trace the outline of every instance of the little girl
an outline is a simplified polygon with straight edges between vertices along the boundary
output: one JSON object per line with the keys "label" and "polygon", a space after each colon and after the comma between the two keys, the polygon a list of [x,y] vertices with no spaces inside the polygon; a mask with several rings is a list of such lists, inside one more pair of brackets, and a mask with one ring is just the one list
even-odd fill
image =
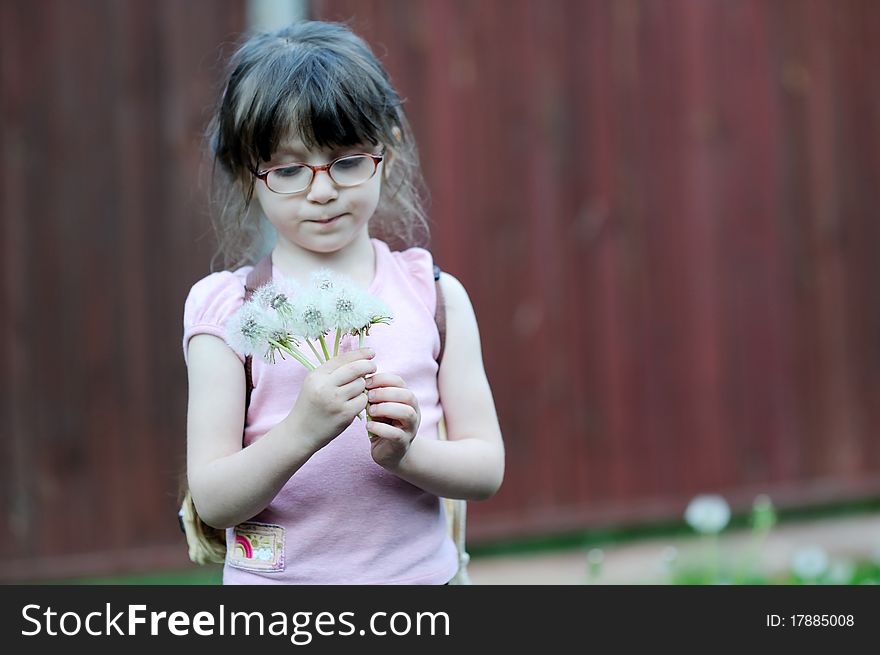
{"label": "little girl", "polygon": [[[246,41],[232,57],[227,85],[209,131],[217,175],[224,179],[217,226],[221,251],[232,270],[211,274],[193,285],[184,308],[184,352],[188,368],[187,478],[194,503],[206,524],[226,529],[227,547],[223,584],[444,584],[456,573],[458,561],[438,497],[484,500],[497,492],[503,478],[504,450],[492,395],[483,367],[477,323],[466,291],[456,279],[443,272],[439,282],[446,308],[446,339],[442,359],[435,316],[436,292],[431,254],[413,244],[426,225],[417,194],[419,175],[415,148],[400,102],[386,72],[363,41],[338,23],[303,22],[273,33],[260,33]],[[262,243],[258,233],[262,214],[276,231],[271,257],[271,276],[306,283],[314,270],[330,268],[386,302],[395,320],[372,329],[365,349],[354,344],[312,371],[290,359],[269,363],[254,357],[251,374],[253,390],[247,405],[244,360],[224,342],[225,322],[243,303],[246,279]],[[448,425],[448,441],[437,440],[441,415]],[[242,553],[250,543],[260,543],[260,553]],[[367,408],[369,421],[355,420]]]}

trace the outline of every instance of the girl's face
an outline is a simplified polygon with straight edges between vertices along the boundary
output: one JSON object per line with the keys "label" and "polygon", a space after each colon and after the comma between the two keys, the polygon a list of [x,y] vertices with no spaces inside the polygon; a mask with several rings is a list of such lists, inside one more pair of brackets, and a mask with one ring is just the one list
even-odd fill
{"label": "girl's face", "polygon": [[[378,206],[384,162],[382,161],[370,179],[356,186],[341,186],[334,182],[326,170],[315,172],[312,183],[302,192],[286,195],[275,193],[261,179],[255,181],[255,194],[266,217],[278,232],[279,239],[311,252],[326,254],[338,252],[360,239],[368,239],[368,222]],[[379,146],[368,145],[325,150],[308,150],[299,139],[290,139],[263,166],[263,170],[282,165],[302,163],[318,166],[326,165],[341,157],[357,154],[379,154],[382,150]],[[307,168],[305,174],[310,174]]]}

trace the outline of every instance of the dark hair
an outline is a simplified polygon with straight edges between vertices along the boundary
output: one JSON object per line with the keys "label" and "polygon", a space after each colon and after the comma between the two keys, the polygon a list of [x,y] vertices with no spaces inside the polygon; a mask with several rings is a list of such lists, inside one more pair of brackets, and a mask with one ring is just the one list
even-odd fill
{"label": "dark hair", "polygon": [[254,173],[263,161],[268,161],[281,142],[292,136],[299,137],[308,148],[332,148],[362,144],[385,145],[393,158],[393,167],[386,166],[379,206],[370,223],[370,234],[386,240],[393,249],[425,244],[429,235],[422,202],[423,187],[416,148],[399,97],[386,72],[366,43],[342,24],[306,20],[274,32],[257,33],[246,40],[230,59],[228,78],[222,98],[208,129],[208,139],[214,159],[214,224],[218,238],[218,253],[228,268],[252,262],[260,245],[258,216],[253,205]]}

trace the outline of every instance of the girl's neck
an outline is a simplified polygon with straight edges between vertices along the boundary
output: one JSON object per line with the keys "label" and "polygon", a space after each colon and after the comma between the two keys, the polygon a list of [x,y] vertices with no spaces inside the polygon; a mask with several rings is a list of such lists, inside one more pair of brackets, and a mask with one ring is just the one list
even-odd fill
{"label": "girl's neck", "polygon": [[363,238],[359,238],[346,247],[334,252],[324,253],[307,250],[296,245],[279,238],[272,252],[272,264],[284,275],[295,279],[300,282],[306,282],[312,272],[322,268],[327,268],[349,277],[356,283],[365,288],[369,287],[375,274],[375,252],[370,238],[365,234]]}

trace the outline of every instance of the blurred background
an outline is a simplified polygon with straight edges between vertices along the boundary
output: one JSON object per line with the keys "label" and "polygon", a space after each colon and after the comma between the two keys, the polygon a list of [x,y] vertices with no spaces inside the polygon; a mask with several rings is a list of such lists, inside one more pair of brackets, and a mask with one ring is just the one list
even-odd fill
{"label": "blurred background", "polygon": [[507,450],[507,477],[496,498],[468,506],[471,549],[676,523],[695,494],[720,494],[738,517],[751,510],[755,495],[766,494],[781,512],[832,506],[878,507],[880,484],[880,291],[875,263],[880,253],[880,2],[862,0],[0,0],[0,126],[3,285],[0,297],[4,370],[0,400],[0,582],[58,580],[78,577],[191,570],[176,515],[185,448],[186,373],[181,350],[183,302],[191,285],[209,272],[214,246],[206,203],[210,177],[202,137],[226,62],[242,32],[305,17],[346,21],[374,47],[406,101],[431,195],[432,249],[438,264],[462,280],[474,303]]}

